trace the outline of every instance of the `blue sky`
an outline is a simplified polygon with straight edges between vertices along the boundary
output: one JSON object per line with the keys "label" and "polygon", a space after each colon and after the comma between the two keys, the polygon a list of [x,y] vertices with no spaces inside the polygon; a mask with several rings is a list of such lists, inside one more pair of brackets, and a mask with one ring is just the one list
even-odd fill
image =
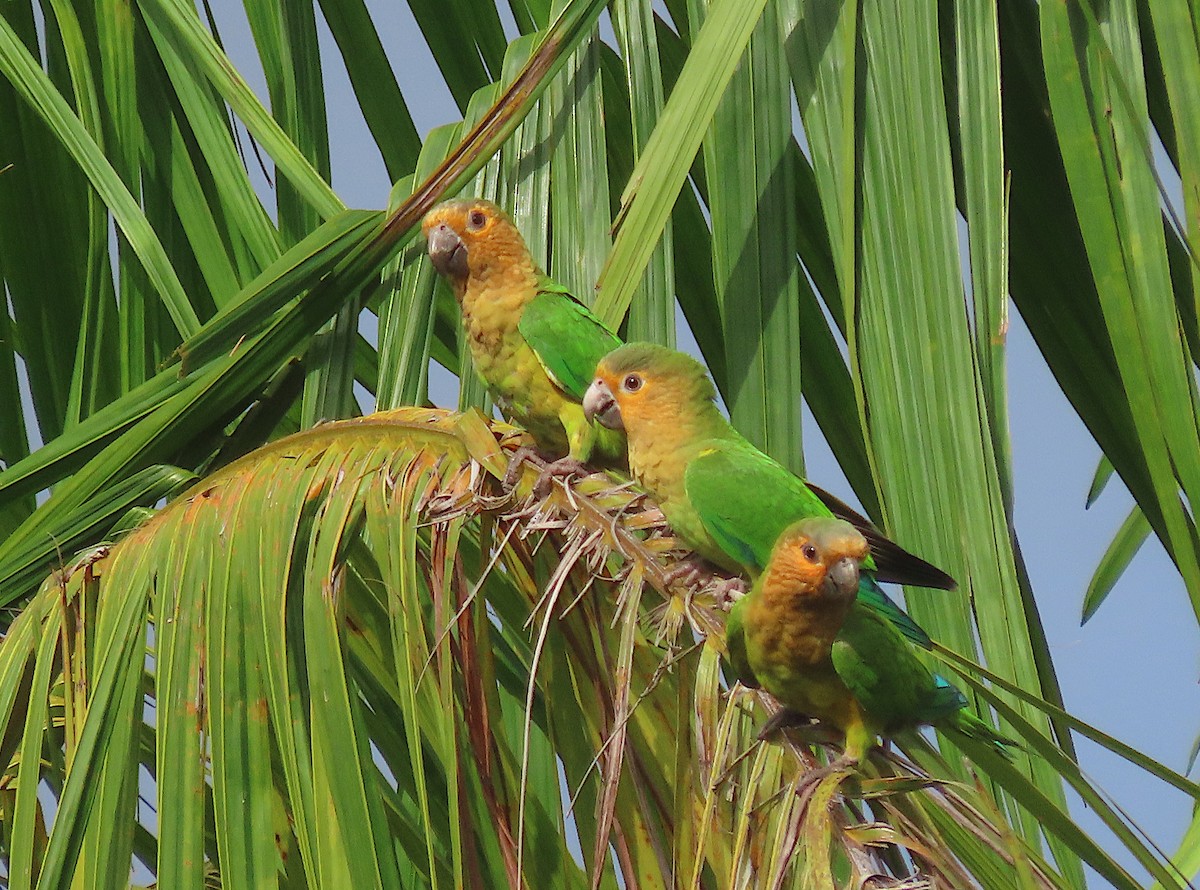
{"label": "blue sky", "polygon": [[[1156,538],[1147,543],[1096,616],[1082,628],[1079,619],[1083,595],[1096,564],[1133,502],[1116,478],[1090,511],[1083,507],[1100,452],[1059,389],[1014,308],[1008,344],[1016,526],[1070,712],[1181,772],[1200,727],[1196,620],[1179,577]],[[333,165],[333,186],[349,207],[384,207],[391,184],[354,100],[334,43],[322,21]],[[406,4],[370,2],[371,11],[419,131],[458,120],[458,114]],[[1190,799],[1083,739],[1078,741],[1083,768],[1167,851],[1173,853],[1191,817]],[[214,4],[227,50],[259,95],[266,95],[239,3],[219,0]],[[851,492],[811,417],[806,417],[805,442],[807,470],[815,482],[850,500]],[[1072,810],[1088,831],[1104,838],[1106,829],[1076,801]],[[433,400],[452,408],[457,394],[435,386]]]}

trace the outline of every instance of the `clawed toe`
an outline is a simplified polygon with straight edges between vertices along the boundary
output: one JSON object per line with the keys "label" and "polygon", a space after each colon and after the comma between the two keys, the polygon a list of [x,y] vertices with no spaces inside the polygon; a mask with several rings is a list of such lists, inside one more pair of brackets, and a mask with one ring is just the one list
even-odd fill
{"label": "clawed toe", "polygon": [[533,494],[538,498],[543,498],[548,495],[556,478],[569,478],[587,475],[590,471],[584,463],[569,456],[552,460],[530,446],[523,446],[514,451],[503,479],[503,488],[511,492],[515,487],[524,465],[528,464],[538,469],[539,475],[533,487]]}
{"label": "clawed toe", "polygon": [[693,555],[677,563],[663,574],[663,586],[667,588],[679,583],[691,594],[703,593],[711,595],[719,607],[727,610],[748,591],[748,584],[743,578],[714,576],[714,567],[701,557]]}
{"label": "clawed toe", "polygon": [[724,578],[714,584],[712,590],[720,607],[727,610],[738,600],[745,596],[748,590],[748,584],[743,578]]}
{"label": "clawed toe", "polygon": [[665,572],[663,576],[664,586],[668,587],[680,581],[685,587],[695,589],[708,579],[710,572],[706,562],[701,557],[691,556],[677,563]]}
{"label": "clawed toe", "polygon": [[548,465],[548,461],[532,447],[522,446],[514,451],[511,458],[502,482],[504,489],[511,491],[515,485],[525,464],[530,464],[544,473]]}
{"label": "clawed toe", "polygon": [[543,466],[533,489],[534,495],[539,498],[543,498],[548,495],[556,478],[568,479],[587,475],[591,471],[584,463],[568,456],[553,461]]}

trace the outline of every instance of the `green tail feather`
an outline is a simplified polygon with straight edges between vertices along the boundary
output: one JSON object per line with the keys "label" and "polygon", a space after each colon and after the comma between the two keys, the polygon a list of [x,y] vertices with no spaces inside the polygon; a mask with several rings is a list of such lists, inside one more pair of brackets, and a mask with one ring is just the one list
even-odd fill
{"label": "green tail feather", "polygon": [[993,728],[966,709],[958,711],[949,719],[939,724],[939,728],[947,729],[987,746],[992,752],[1011,762],[1013,758],[1013,749],[1018,749],[1022,747],[1018,741],[998,734]]}

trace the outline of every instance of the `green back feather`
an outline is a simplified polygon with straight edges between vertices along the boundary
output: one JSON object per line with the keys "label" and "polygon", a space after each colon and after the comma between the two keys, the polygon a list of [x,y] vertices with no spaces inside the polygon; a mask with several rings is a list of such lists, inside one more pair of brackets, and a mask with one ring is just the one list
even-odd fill
{"label": "green back feather", "polygon": [[608,329],[580,302],[560,285],[547,279],[536,296],[526,305],[518,326],[519,331],[552,381],[574,400],[581,402],[601,358],[622,344],[620,338]]}
{"label": "green back feather", "polygon": [[954,715],[967,704],[961,692],[926,667],[897,628],[878,612],[856,601],[831,649],[831,658],[839,677],[871,717],[886,731],[918,724],[937,723]]}
{"label": "green back feather", "polygon": [[[687,497],[716,543],[754,575],[762,571],[780,534],[799,519],[832,516],[828,508],[812,493],[801,479],[755,447],[729,427],[725,436],[701,443],[686,468],[684,481]],[[864,566],[869,570],[875,567],[869,560]]]}
{"label": "green back feather", "polygon": [[860,578],[857,594],[857,601],[883,616],[897,629],[906,640],[925,649],[932,649],[932,641],[928,634],[883,591],[872,576],[863,573]]}
{"label": "green back feather", "polygon": [[[797,520],[814,517],[831,517],[832,513],[801,479],[753,446],[729,427],[728,437],[708,441],[700,446],[685,470],[685,491],[693,509],[716,544],[735,561],[755,575],[762,571],[780,534]],[[928,634],[882,591],[871,575],[864,574],[860,583],[858,601],[885,616],[907,639],[924,648],[932,648]],[[874,564],[869,555],[862,565],[866,573],[874,570]]]}

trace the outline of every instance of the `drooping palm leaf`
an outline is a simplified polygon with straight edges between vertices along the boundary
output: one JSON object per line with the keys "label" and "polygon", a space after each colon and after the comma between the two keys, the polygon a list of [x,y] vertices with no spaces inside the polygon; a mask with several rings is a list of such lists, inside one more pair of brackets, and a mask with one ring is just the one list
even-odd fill
{"label": "drooping palm leaf", "polygon": [[[214,869],[225,885],[402,886],[406,877],[435,886],[514,886],[531,869],[556,886],[612,885],[617,876],[651,886],[691,875],[703,886],[727,886],[746,871],[793,882],[810,873],[907,873],[902,848],[929,874],[983,876],[1016,856],[1043,887],[1060,880],[1035,851],[1006,839],[1006,824],[984,795],[948,780],[947,767],[924,742],[914,752],[922,766],[882,757],[861,789],[864,803],[832,807],[834,786],[823,783],[807,802],[793,790],[812,756],[798,746],[757,743],[748,692],[722,703],[717,668],[723,618],[706,599],[659,595],[674,547],[656,507],[627,486],[598,475],[539,501],[500,493],[498,482],[522,436],[511,428],[433,409],[400,410],[328,425],[272,443],[201,481],[116,545],[90,554],[47,580],[0,646],[0,675],[25,695],[0,701],[0,732],[13,763],[0,780],[13,796],[9,886],[62,886],[75,874],[124,878],[132,856],[172,887],[195,887]],[[1124,887],[1135,885],[1106,854],[1057,826],[1044,809],[1049,831]],[[942,847],[938,823],[961,825],[959,841]],[[1043,805],[1015,771],[1018,793],[1034,809]],[[565,841],[568,824],[580,833],[582,856]],[[30,829],[54,821],[48,840]],[[135,766],[144,765],[153,782],[138,782]],[[797,847],[799,832],[822,841]],[[139,819],[151,832],[136,844]],[[138,795],[153,815],[139,817]]]}

